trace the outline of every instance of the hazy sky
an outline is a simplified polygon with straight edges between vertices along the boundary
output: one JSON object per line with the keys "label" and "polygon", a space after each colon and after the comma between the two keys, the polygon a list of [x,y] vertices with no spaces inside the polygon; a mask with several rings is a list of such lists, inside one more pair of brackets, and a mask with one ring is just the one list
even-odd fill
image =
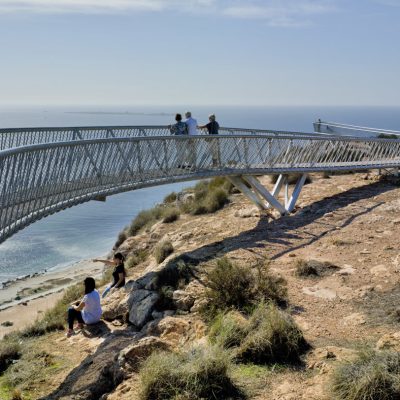
{"label": "hazy sky", "polygon": [[0,105],[38,104],[111,105],[174,104],[207,105],[400,105],[400,0],[0,0]]}

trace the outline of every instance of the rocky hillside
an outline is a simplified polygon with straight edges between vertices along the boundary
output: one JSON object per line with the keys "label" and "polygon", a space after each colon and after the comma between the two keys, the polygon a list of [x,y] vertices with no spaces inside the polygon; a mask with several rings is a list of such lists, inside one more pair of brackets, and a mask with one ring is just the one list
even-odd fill
{"label": "rocky hillside", "polygon": [[[379,354],[394,353],[400,348],[400,319],[398,274],[400,270],[400,191],[396,181],[365,174],[336,175],[328,179],[318,175],[303,190],[296,213],[281,218],[274,213],[260,213],[240,194],[232,193],[227,204],[219,211],[202,215],[182,214],[171,222],[154,221],[120,243],[118,249],[128,257],[129,277],[126,288],[109,296],[104,305],[104,321],[68,339],[58,332],[31,339],[32,345],[45,358],[42,379],[14,379],[20,360],[5,369],[9,385],[4,398],[81,399],[132,399],[247,398],[265,400],[396,398],[392,397],[363,397],[352,396],[343,377],[343,362],[357,362],[359,349],[367,350],[383,364]],[[388,377],[382,387],[387,387],[392,396],[400,394]],[[240,296],[232,296],[232,288],[240,288]],[[193,389],[193,381],[201,382]],[[266,176],[263,183],[270,185]]]}

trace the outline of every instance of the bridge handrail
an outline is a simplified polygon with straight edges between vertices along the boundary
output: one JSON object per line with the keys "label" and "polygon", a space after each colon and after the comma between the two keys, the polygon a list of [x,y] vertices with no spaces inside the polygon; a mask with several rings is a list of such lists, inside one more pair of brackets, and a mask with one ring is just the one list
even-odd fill
{"label": "bridge handrail", "polygon": [[[142,126],[95,126],[73,127],[52,127],[30,128],[4,128],[0,129],[0,149],[13,148],[32,144],[45,143],[68,141],[97,139],[104,138],[127,137],[167,136],[172,135],[167,125]],[[319,134],[300,132],[295,132],[272,130],[250,129],[220,127],[220,134],[243,134],[283,136],[307,136],[314,135],[329,136],[329,134]],[[201,134],[207,134],[205,128],[197,131]]]}
{"label": "bridge handrail", "polygon": [[[201,135],[195,136],[162,136],[81,140],[65,142],[37,144],[0,151],[0,242],[25,226],[52,213],[96,198],[148,186],[218,176],[285,173],[396,167],[400,167],[400,141],[387,139],[300,137],[292,137],[261,135]],[[194,156],[194,161],[190,167],[183,169],[178,167]]]}

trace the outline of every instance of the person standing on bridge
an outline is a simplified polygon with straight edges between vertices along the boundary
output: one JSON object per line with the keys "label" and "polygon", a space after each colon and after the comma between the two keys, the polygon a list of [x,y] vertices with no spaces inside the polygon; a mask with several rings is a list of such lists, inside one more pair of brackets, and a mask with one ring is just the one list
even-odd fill
{"label": "person standing on bridge", "polygon": [[[172,135],[180,136],[188,134],[188,128],[186,124],[182,120],[182,116],[178,113],[175,117],[176,123],[168,126]],[[178,164],[176,168],[183,168],[186,161],[186,143],[182,141],[178,140],[176,143],[176,159]]]}
{"label": "person standing on bridge", "polygon": [[113,281],[104,291],[102,294],[102,299],[111,291],[125,286],[126,271],[124,265],[124,256],[120,253],[115,253],[113,260],[93,259],[93,262],[101,262],[109,266],[114,266],[114,269],[112,273]]}
{"label": "person standing on bridge", "polygon": [[[215,114],[210,114],[209,117],[209,123],[206,124],[202,126],[198,126],[199,129],[207,129],[209,135],[218,135],[219,131],[219,125],[217,121],[216,120]],[[220,162],[220,153],[219,144],[218,140],[211,139],[210,148],[212,154],[213,166],[218,166]]]}
{"label": "person standing on bridge", "polygon": [[[196,166],[196,145],[195,140],[191,139],[189,140],[188,149],[188,163],[187,168],[191,168]],[[186,120],[185,119],[185,123],[187,126],[188,134],[193,137],[197,135],[197,123],[196,119],[192,118],[191,112],[187,111],[185,114]]]}

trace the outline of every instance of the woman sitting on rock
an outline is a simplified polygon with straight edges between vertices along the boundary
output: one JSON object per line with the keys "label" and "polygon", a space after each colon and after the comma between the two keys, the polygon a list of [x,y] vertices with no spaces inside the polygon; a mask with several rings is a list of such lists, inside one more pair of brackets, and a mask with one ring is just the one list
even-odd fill
{"label": "woman sitting on rock", "polygon": [[102,295],[103,298],[111,291],[125,286],[125,281],[126,273],[124,265],[124,256],[120,253],[115,253],[113,260],[109,260],[93,259],[93,262],[102,262],[106,265],[113,266],[115,267],[112,274],[113,278],[113,283],[108,286],[104,291]]}
{"label": "woman sitting on rock", "polygon": [[100,302],[100,296],[98,292],[95,288],[95,280],[91,277],[87,277],[84,281],[84,290],[85,294],[82,300],[76,304],[72,304],[68,311],[68,325],[67,338],[74,334],[73,326],[76,319],[78,322],[78,329],[82,329],[85,324],[94,324],[100,321],[102,313]]}

